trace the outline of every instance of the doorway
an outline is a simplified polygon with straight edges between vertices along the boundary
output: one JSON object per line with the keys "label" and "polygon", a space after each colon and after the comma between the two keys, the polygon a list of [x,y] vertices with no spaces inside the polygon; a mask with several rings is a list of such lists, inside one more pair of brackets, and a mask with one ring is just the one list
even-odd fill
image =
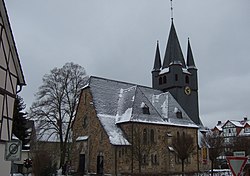
{"label": "doorway", "polygon": [[97,174],[103,174],[103,158],[104,160],[103,156],[99,155],[97,157]]}
{"label": "doorway", "polygon": [[80,173],[84,173],[85,171],[85,154],[80,154],[79,159],[79,165],[78,170]]}

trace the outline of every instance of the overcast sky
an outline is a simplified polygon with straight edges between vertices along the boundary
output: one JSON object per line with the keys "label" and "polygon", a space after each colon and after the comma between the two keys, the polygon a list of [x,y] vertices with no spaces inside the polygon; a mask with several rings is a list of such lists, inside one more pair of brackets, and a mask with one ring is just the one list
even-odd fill
{"label": "overcast sky", "polygon": [[[23,89],[21,95],[28,107],[33,103],[34,96],[42,82],[42,77],[55,67],[61,67],[67,62],[73,62],[82,66],[86,69],[88,75],[92,75],[112,79],[134,83],[151,87],[151,71],[153,66],[156,44],[158,39],[162,57],[164,54],[171,23],[170,16],[170,0],[164,0],[44,0],[5,0],[13,33],[27,84]],[[186,56],[188,36],[190,39],[193,53],[199,75],[199,93],[200,115],[204,125],[210,127],[215,126],[218,120],[225,121],[229,119],[240,120],[247,116],[250,120],[250,4],[250,0],[212,0],[208,1],[194,0],[174,0],[174,23],[184,56]]]}

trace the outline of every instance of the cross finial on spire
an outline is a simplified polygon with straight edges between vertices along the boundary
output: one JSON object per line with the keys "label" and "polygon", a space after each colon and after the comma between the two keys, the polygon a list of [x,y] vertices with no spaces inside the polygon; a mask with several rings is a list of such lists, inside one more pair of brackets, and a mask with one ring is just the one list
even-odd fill
{"label": "cross finial on spire", "polygon": [[173,22],[173,5],[172,0],[170,0],[171,10],[171,19]]}

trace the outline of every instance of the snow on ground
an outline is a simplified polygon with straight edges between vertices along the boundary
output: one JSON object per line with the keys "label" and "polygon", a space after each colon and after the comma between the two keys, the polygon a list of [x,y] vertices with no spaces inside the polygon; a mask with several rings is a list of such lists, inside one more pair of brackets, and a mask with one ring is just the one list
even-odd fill
{"label": "snow on ground", "polygon": [[[233,176],[230,170],[228,169],[214,169],[214,176]],[[206,173],[200,173],[198,174],[194,175],[196,176],[209,176],[212,174]],[[58,172],[57,176],[66,176],[61,174],[61,170],[58,170],[57,174]],[[23,176],[22,174],[18,175],[20,174],[14,173],[13,176]],[[32,174],[27,175],[30,176],[32,176]],[[172,175],[175,176],[180,176],[178,175]],[[69,174],[68,176],[70,176]]]}

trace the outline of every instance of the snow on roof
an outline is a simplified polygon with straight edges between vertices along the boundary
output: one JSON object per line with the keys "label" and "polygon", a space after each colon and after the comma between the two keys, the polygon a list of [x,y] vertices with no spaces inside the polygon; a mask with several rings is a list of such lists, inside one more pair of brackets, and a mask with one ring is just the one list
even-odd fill
{"label": "snow on roof", "polygon": [[[93,99],[93,103],[99,119],[101,123],[109,137],[110,143],[114,145],[129,145],[129,143],[119,127],[117,125],[121,123],[128,122],[136,122],[156,124],[187,127],[190,128],[198,128],[198,126],[191,120],[183,109],[169,92],[164,92],[147,87],[129,83],[91,76],[88,85],[92,94]],[[142,108],[142,104],[146,106],[149,110],[149,113],[144,114]],[[178,118],[175,111],[176,107],[182,114],[182,118]]]}
{"label": "snow on roof", "polygon": [[83,141],[87,140],[89,136],[81,136],[77,137],[76,141]]}
{"label": "snow on roof", "polygon": [[188,70],[189,69],[183,68],[182,69],[184,73],[192,75],[191,74]]}
{"label": "snow on roof", "polygon": [[130,144],[126,138],[125,138],[122,130],[118,127],[117,126],[115,122],[116,121],[116,117],[114,116],[103,114],[97,114],[98,117],[103,126],[109,137],[110,143],[114,145],[130,145]]}
{"label": "snow on roof", "polygon": [[220,124],[215,126],[215,129],[216,127],[219,131],[223,131],[222,126],[224,126],[224,123],[220,123]]}
{"label": "snow on roof", "polygon": [[232,120],[228,120],[237,127],[243,127],[244,125],[240,122],[242,121]]}
{"label": "snow on roof", "polygon": [[165,68],[163,68],[160,72],[159,74],[162,74],[170,72],[169,71],[169,67]]}
{"label": "snow on roof", "polygon": [[175,152],[174,148],[170,146],[168,146],[168,148],[171,152]]}
{"label": "snow on roof", "polygon": [[223,129],[224,127],[224,126],[228,124],[229,123],[230,123],[236,127],[244,128],[242,127],[244,127],[244,123],[243,125],[242,121],[232,120],[227,120],[222,126]]}

